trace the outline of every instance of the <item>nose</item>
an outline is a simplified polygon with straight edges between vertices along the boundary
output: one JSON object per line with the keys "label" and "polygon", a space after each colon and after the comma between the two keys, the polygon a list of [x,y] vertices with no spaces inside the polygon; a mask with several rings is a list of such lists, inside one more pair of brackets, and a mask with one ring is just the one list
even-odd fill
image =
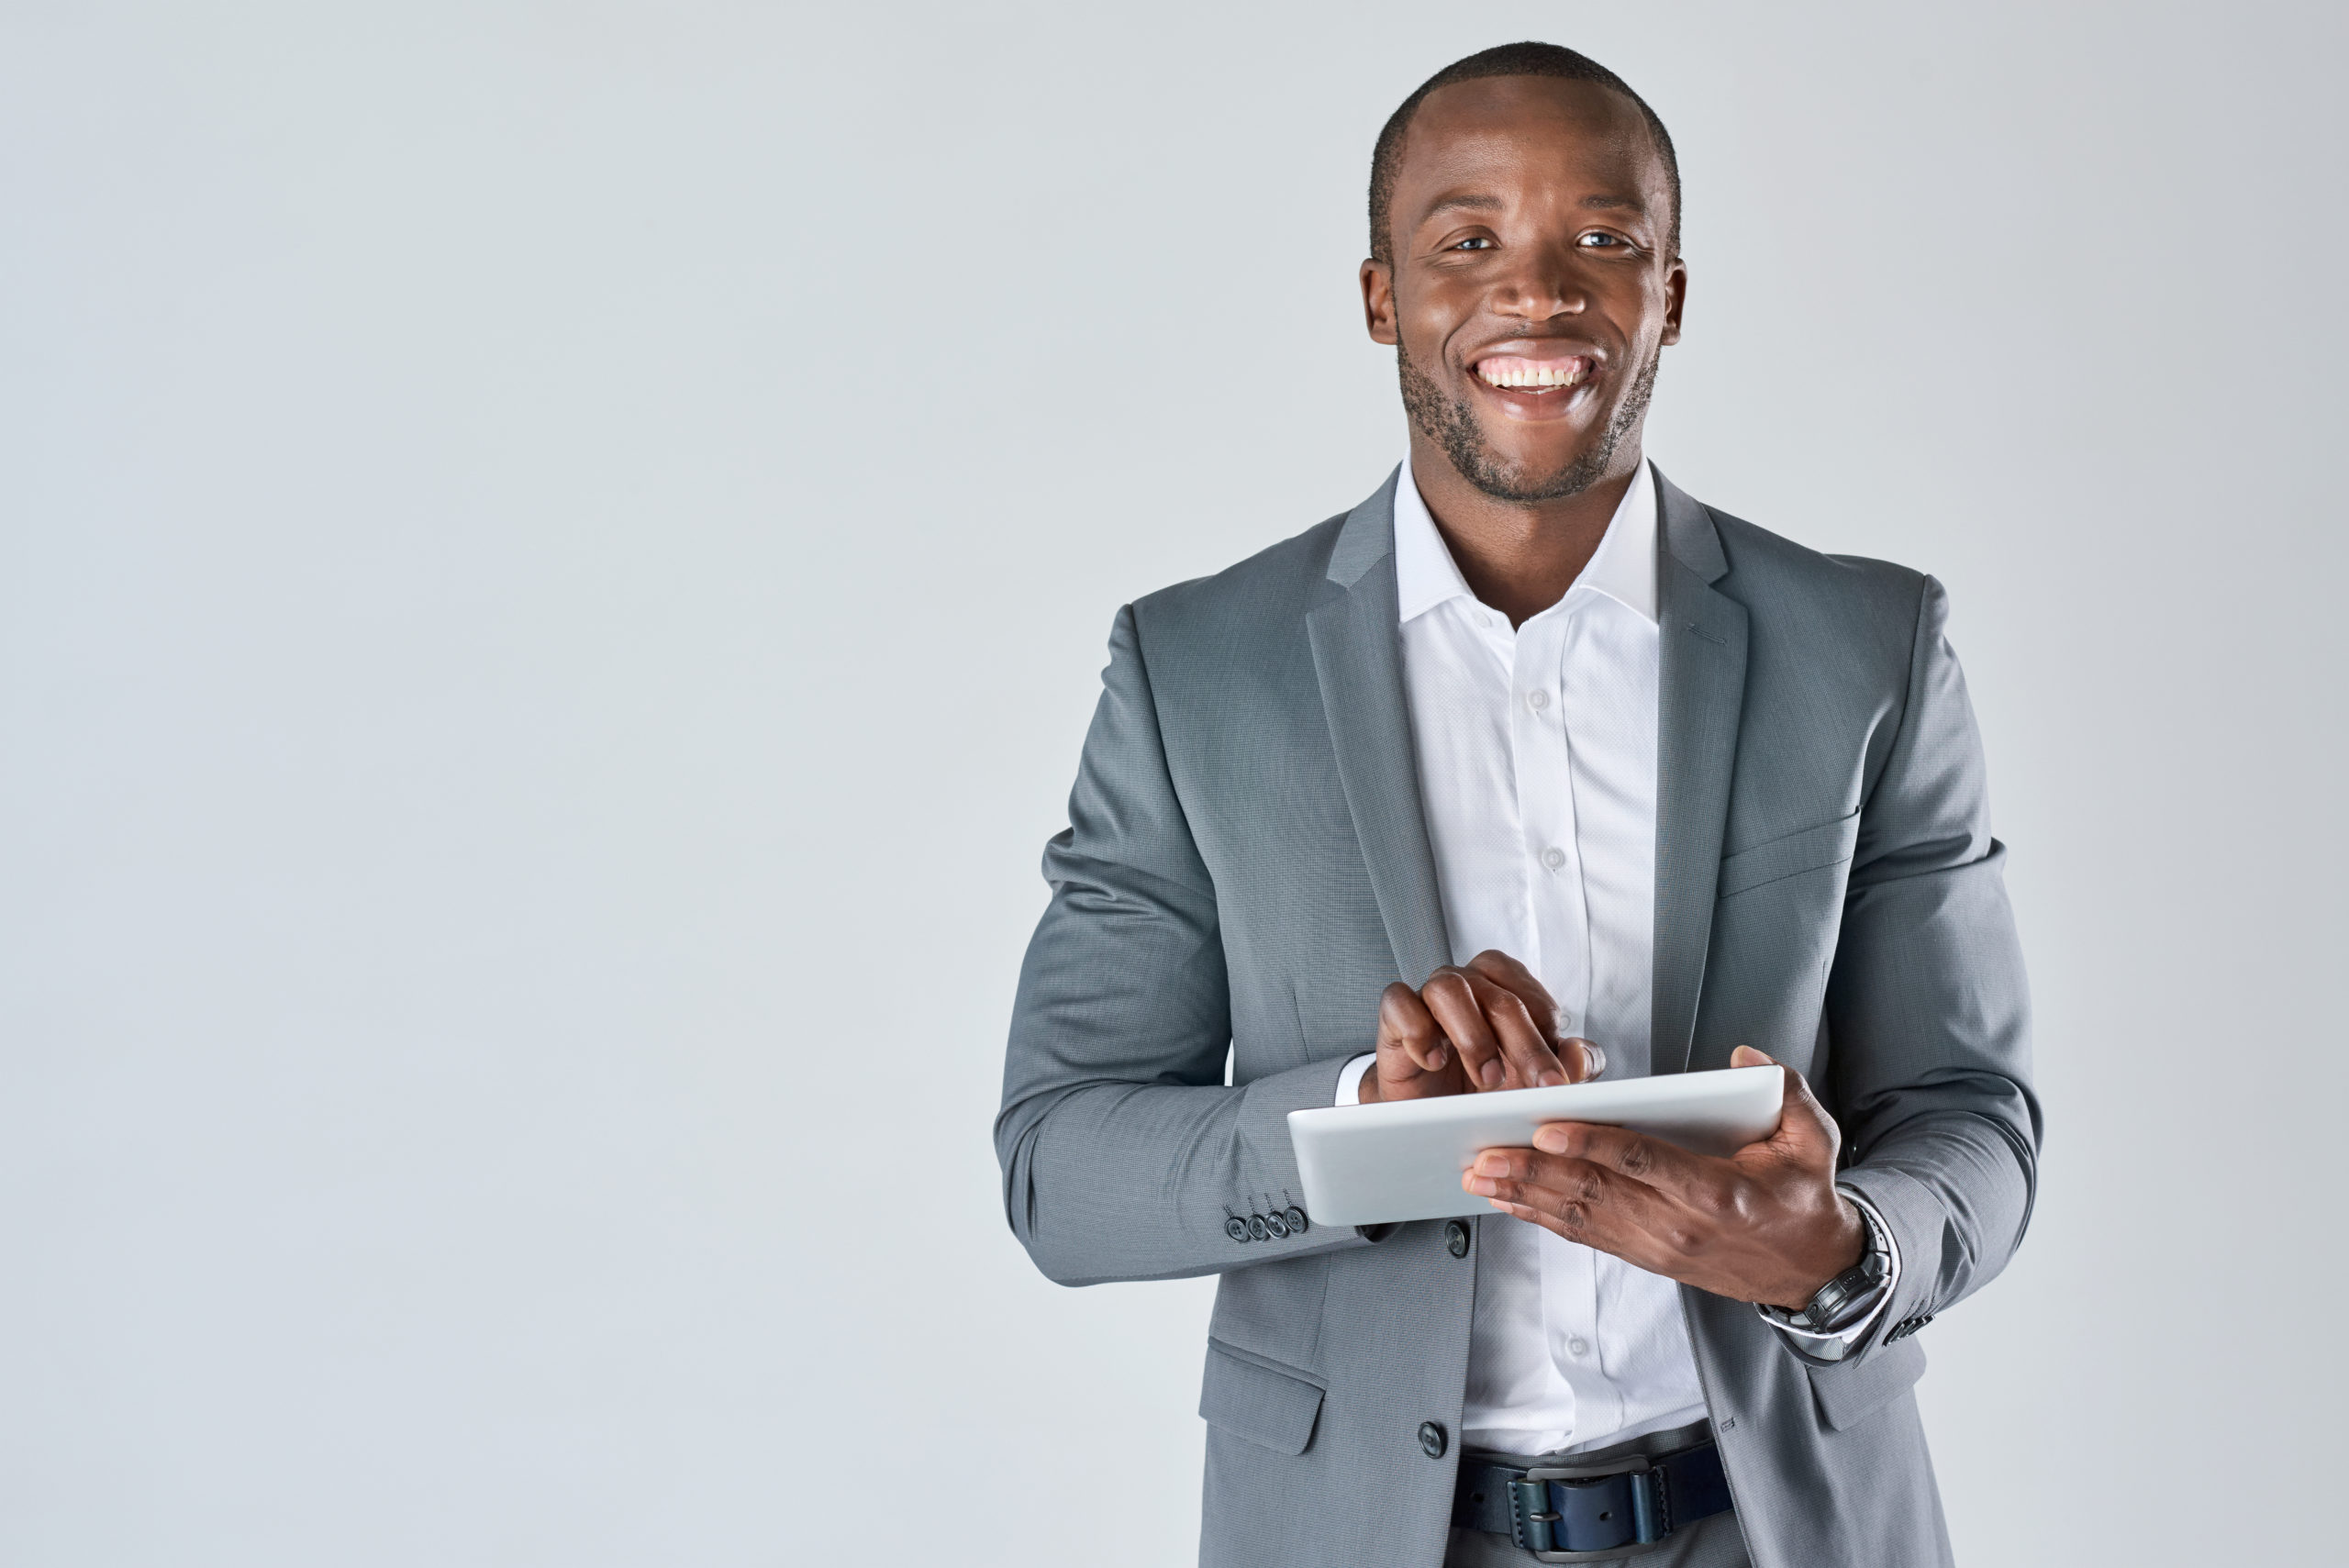
{"label": "nose", "polygon": [[1586,295],[1578,282],[1570,248],[1552,243],[1516,247],[1512,258],[1515,263],[1496,279],[1490,304],[1498,315],[1536,322],[1579,314],[1586,306]]}

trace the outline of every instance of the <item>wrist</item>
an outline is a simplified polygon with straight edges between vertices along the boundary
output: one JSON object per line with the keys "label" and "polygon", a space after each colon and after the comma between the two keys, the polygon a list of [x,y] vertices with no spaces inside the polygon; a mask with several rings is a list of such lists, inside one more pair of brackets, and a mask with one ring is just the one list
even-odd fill
{"label": "wrist", "polygon": [[1835,1223],[1812,1255],[1817,1263],[1789,1286],[1787,1293],[1794,1299],[1780,1299],[1764,1303],[1792,1314],[1805,1310],[1827,1286],[1864,1262],[1870,1251],[1872,1237],[1869,1224],[1857,1207],[1839,1190],[1835,1195]]}
{"label": "wrist", "polygon": [[1879,1295],[1890,1276],[1892,1265],[1891,1242],[1865,1210],[1838,1193],[1842,1209],[1858,1229],[1857,1247],[1845,1266],[1831,1275],[1799,1304],[1772,1304],[1794,1327],[1815,1333],[1837,1330],[1861,1309],[1862,1304]]}

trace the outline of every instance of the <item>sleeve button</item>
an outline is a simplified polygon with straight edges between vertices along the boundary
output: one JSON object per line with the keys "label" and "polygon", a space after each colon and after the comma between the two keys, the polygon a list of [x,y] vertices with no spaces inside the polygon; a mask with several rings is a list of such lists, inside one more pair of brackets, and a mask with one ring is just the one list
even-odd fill
{"label": "sleeve button", "polygon": [[1444,1232],[1447,1249],[1453,1258],[1464,1258],[1470,1250],[1471,1239],[1469,1227],[1463,1221],[1455,1218],[1447,1222]]}
{"label": "sleeve button", "polygon": [[1423,1452],[1432,1459],[1441,1459],[1448,1449],[1448,1435],[1443,1425],[1431,1421],[1420,1423],[1418,1431],[1418,1440]]}
{"label": "sleeve button", "polygon": [[1246,1221],[1236,1217],[1227,1218],[1224,1229],[1227,1235],[1235,1242],[1245,1243],[1251,1240],[1250,1229]]}
{"label": "sleeve button", "polygon": [[1252,1240],[1261,1241],[1270,1239],[1271,1232],[1264,1217],[1259,1214],[1252,1214],[1246,1222],[1246,1228]]}
{"label": "sleeve button", "polygon": [[1285,1212],[1285,1217],[1290,1231],[1291,1235],[1303,1235],[1308,1229],[1308,1219],[1301,1207],[1291,1206]]}

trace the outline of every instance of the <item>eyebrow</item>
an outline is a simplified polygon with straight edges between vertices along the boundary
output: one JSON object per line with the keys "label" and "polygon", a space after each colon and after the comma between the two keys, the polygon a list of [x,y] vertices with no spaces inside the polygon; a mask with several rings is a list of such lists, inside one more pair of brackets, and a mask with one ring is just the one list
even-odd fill
{"label": "eyebrow", "polygon": [[[1497,195],[1470,192],[1447,194],[1435,201],[1420,216],[1419,222],[1424,223],[1444,213],[1454,211],[1497,211],[1505,208],[1506,203]],[[1644,215],[1647,210],[1645,204],[1636,198],[1595,193],[1581,198],[1576,205],[1583,209],[1608,210],[1626,210]]]}
{"label": "eyebrow", "polygon": [[1506,205],[1496,195],[1467,193],[1456,193],[1443,196],[1430,206],[1421,216],[1421,222],[1448,211],[1460,210],[1497,211]]}

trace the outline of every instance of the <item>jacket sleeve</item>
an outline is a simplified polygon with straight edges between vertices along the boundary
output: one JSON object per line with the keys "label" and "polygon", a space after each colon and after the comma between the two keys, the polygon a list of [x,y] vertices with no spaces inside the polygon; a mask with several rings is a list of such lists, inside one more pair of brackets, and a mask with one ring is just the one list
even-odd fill
{"label": "jacket sleeve", "polygon": [[2030,1085],[2029,1004],[2021,954],[2001,875],[2005,850],[1989,833],[1984,758],[1961,672],[1943,634],[1947,598],[1938,582],[1923,580],[1904,711],[1880,772],[1866,795],[1827,999],[1831,1069],[1849,1164],[1840,1179],[1866,1196],[1893,1230],[1903,1262],[1894,1298],[1876,1320],[1869,1347],[1962,1299],[1998,1274],[2020,1243],[2034,1200],[2042,1113]]}
{"label": "jacket sleeve", "polygon": [[1233,1039],[1216,890],[1173,784],[1132,606],[1113,626],[1108,666],[1070,802],[1070,827],[1048,842],[1042,864],[1052,898],[1029,947],[1016,995],[996,1138],[1008,1223],[1044,1274],[1066,1284],[1196,1275],[1367,1242],[1354,1231],[1310,1225],[1303,1235],[1240,1242],[1226,1224],[1303,1201],[1285,1118],[1290,1110],[1331,1104],[1345,1056],[1227,1086],[1223,1065]]}

